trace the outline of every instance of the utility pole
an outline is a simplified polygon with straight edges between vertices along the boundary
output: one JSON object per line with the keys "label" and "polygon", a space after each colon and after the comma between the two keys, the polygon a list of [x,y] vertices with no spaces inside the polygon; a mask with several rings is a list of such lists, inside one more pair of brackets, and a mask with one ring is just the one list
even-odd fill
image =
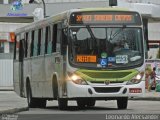
{"label": "utility pole", "polygon": [[44,0],[42,0],[43,6],[44,13],[43,11],[44,15],[44,19],[46,16],[46,6]]}

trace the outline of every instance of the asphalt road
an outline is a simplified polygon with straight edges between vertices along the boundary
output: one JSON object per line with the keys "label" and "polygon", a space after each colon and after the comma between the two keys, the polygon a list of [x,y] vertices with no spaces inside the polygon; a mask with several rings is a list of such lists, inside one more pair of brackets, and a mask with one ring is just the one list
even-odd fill
{"label": "asphalt road", "polygon": [[[134,101],[130,100],[128,103],[128,109],[124,110],[118,110],[117,108],[116,101],[97,101],[95,107],[90,107],[83,109],[78,109],[76,105],[76,102],[72,101],[69,102],[69,106],[67,110],[62,111],[58,109],[57,102],[58,101],[50,101],[47,103],[47,107],[43,109],[36,108],[32,108],[27,111],[19,113],[18,114],[18,120],[102,120],[111,119],[117,117],[119,117],[116,119],[125,119],[129,118],[129,119],[133,118],[135,120],[145,119],[149,118],[153,120],[157,120],[160,119],[160,101]],[[123,115],[121,116],[114,116],[116,115]]]}

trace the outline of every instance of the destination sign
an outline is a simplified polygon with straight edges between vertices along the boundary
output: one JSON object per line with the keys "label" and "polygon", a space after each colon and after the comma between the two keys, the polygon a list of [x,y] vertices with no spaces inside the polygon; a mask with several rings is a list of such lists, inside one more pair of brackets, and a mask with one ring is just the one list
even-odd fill
{"label": "destination sign", "polygon": [[76,58],[76,62],[83,63],[93,63],[97,62],[97,56],[91,55],[77,55]]}
{"label": "destination sign", "polygon": [[139,14],[135,12],[77,12],[72,14],[71,15],[70,20],[70,24],[124,24],[122,25],[126,24],[129,25],[127,24],[141,25],[141,20]]}

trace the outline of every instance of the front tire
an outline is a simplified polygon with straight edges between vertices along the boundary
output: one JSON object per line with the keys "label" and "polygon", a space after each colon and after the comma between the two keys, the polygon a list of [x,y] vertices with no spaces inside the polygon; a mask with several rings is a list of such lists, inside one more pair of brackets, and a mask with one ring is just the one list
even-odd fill
{"label": "front tire", "polygon": [[26,86],[27,99],[28,107],[31,108],[45,108],[46,106],[46,100],[45,99],[37,98],[33,98],[32,95],[31,87],[29,83],[27,83]]}
{"label": "front tire", "polygon": [[68,100],[63,98],[58,98],[58,106],[60,110],[64,110],[67,109]]}
{"label": "front tire", "polygon": [[88,100],[86,105],[89,107],[94,107],[96,102],[95,100]]}
{"label": "front tire", "polygon": [[127,109],[128,101],[128,97],[122,97],[117,99],[117,103],[118,109]]}
{"label": "front tire", "polygon": [[63,110],[67,109],[68,101],[67,99],[63,98],[59,98],[58,86],[58,82],[55,76],[54,75],[52,84],[53,94],[53,98],[54,100],[58,100],[58,106],[59,110]]}
{"label": "front tire", "polygon": [[32,95],[31,88],[29,82],[27,82],[26,87],[27,99],[28,107],[31,108],[35,108],[36,106],[36,101],[33,97],[32,99]]}
{"label": "front tire", "polygon": [[78,98],[77,103],[79,109],[84,109],[86,105],[86,102],[83,100],[79,99]]}

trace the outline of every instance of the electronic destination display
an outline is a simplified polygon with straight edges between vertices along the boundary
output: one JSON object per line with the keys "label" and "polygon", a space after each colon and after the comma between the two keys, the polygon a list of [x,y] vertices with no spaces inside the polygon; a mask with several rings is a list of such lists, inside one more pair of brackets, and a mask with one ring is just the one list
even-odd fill
{"label": "electronic destination display", "polygon": [[95,12],[91,11],[93,12],[76,12],[71,14],[70,19],[70,23],[71,25],[75,25],[79,24],[77,25],[90,24],[109,24],[113,25],[111,24],[118,25],[116,24],[120,25],[118,24],[127,25],[141,25],[141,21],[140,16],[138,13],[134,12],[128,12],[122,11],[120,12],[116,11],[112,12],[110,11],[104,12],[104,11],[102,12],[98,11],[100,12]]}

